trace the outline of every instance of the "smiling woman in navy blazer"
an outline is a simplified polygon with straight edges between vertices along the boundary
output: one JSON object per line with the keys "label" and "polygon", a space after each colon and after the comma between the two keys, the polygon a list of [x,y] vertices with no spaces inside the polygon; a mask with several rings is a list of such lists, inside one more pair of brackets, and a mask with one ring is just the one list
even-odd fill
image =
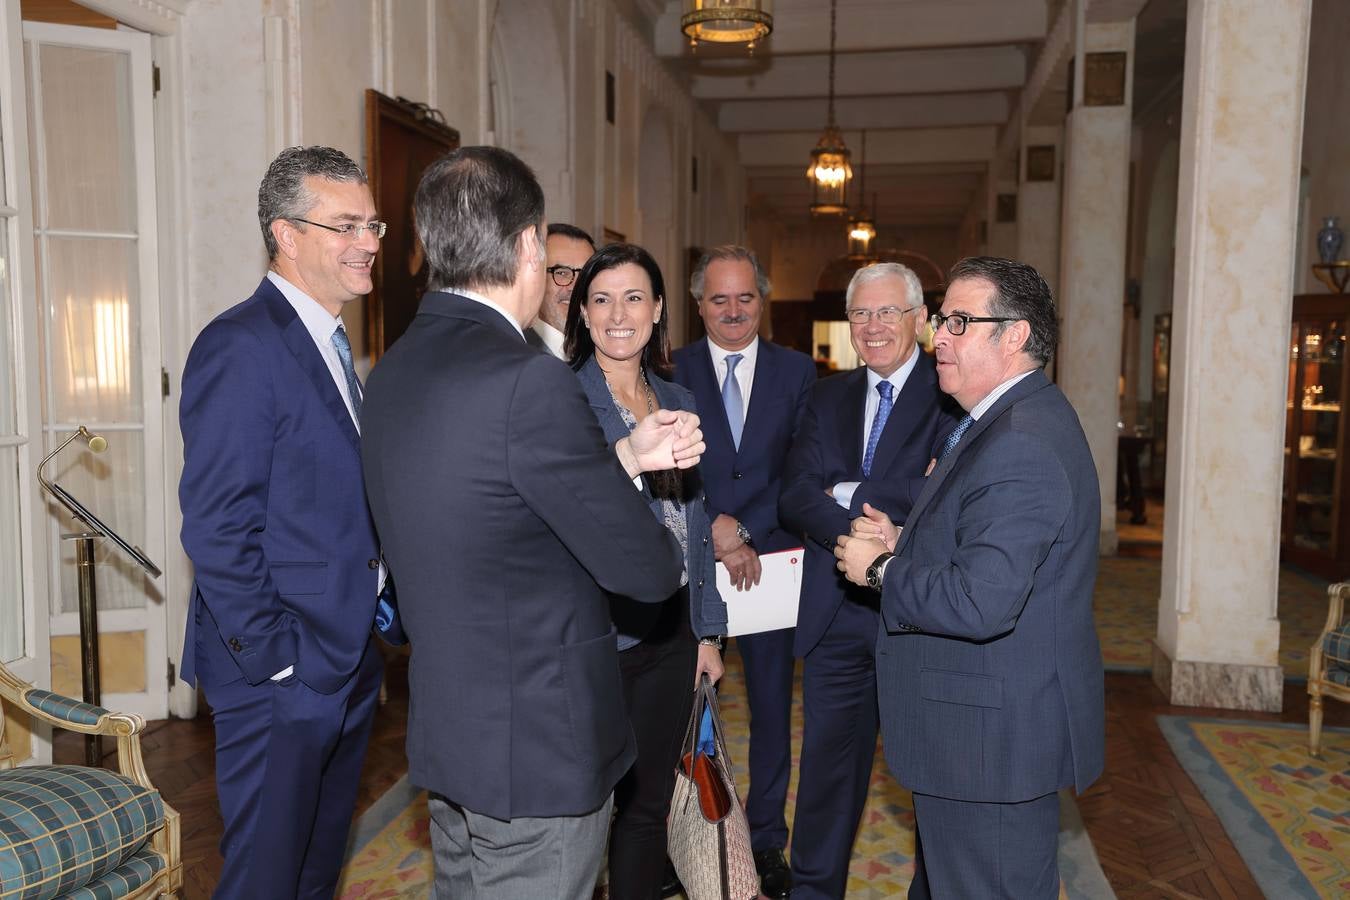
{"label": "smiling woman in navy blazer", "polygon": [[[609,857],[610,896],[639,900],[659,897],[665,867],[666,821],[684,729],[692,708],[694,686],[705,672],[716,682],[723,673],[719,644],[726,627],[726,607],[718,592],[709,518],[697,469],[648,473],[639,485],[654,514],[680,541],[685,559],[684,584],[666,603],[652,606],[614,595],[610,605],[619,634],[620,663],[626,702],[638,749],[638,759],[616,788]],[[662,377],[670,371],[663,281],[659,268],[648,252],[632,244],[613,244],[592,255],[577,277],[567,319],[566,351],[609,444],[628,436],[636,423],[659,408],[695,410],[692,393]]]}

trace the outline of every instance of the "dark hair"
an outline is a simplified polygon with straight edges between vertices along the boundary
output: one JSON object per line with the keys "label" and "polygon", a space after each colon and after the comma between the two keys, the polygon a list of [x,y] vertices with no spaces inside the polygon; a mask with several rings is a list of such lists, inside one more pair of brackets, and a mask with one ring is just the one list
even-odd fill
{"label": "dark hair", "polygon": [[586,242],[595,251],[595,243],[589,233],[578,227],[570,224],[554,222],[547,226],[547,236],[551,237],[557,235]]}
{"label": "dark hair", "polygon": [[696,300],[701,301],[704,295],[706,271],[713,261],[745,261],[751,264],[756,284],[761,300],[767,300],[771,287],[770,281],[753,250],[737,245],[726,244],[712,248],[704,252],[698,261],[690,277],[690,294]]}
{"label": "dark hair", "polygon": [[565,353],[574,370],[579,370],[596,350],[588,328],[584,324],[581,317],[581,308],[587,304],[590,285],[596,276],[605,271],[630,263],[640,266],[648,275],[652,285],[654,298],[663,301],[659,319],[654,323],[652,333],[642,353],[642,367],[664,378],[669,377],[671,370],[668,325],[670,309],[665,300],[664,281],[658,265],[648,251],[634,244],[618,243],[608,245],[591,256],[578,274],[569,304],[565,330]]}
{"label": "dark hair", "polygon": [[509,287],[515,282],[518,262],[517,237],[531,226],[540,230],[540,254],[545,252],[542,230],[544,215],[544,195],[531,169],[513,153],[496,147],[473,146],[457,149],[433,163],[423,175],[414,196],[414,211],[417,233],[423,245],[429,271],[428,285],[431,290],[451,288]]}
{"label": "dark hair", "polygon": [[[1026,321],[1030,327],[1030,333],[1023,350],[1043,366],[1047,364],[1056,350],[1058,338],[1058,321],[1050,288],[1041,275],[1031,266],[1008,259],[993,257],[969,257],[959,261],[949,272],[948,285],[962,279],[979,279],[987,282],[994,288],[988,302],[988,315]],[[1008,323],[999,323],[993,334],[994,340],[1003,333]]]}
{"label": "dark hair", "polygon": [[340,150],[324,146],[297,147],[286,148],[271,162],[260,184],[258,195],[258,217],[269,259],[275,259],[279,249],[270,226],[276,220],[292,220],[307,215],[317,200],[304,184],[305,177],[320,177],[334,182],[367,183],[366,174],[353,160]]}

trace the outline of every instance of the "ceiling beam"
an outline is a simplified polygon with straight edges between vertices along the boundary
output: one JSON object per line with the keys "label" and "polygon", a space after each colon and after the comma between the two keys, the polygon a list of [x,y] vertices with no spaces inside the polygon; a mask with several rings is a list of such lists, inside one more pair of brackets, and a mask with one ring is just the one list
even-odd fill
{"label": "ceiling beam", "polygon": [[[994,126],[972,126],[953,128],[911,129],[868,132],[868,162],[909,164],[918,163],[988,161],[994,154],[997,130]],[[799,165],[804,172],[820,132],[815,130],[772,134],[741,134],[738,138],[739,157],[743,166]],[[859,132],[844,133],[846,143],[856,156],[861,144]]]}
{"label": "ceiling beam", "polygon": [[[1009,105],[1006,92],[986,92],[946,96],[891,97],[884,100],[853,98],[836,101],[836,120],[840,127],[848,129],[902,129],[983,125],[1000,125],[1009,119]],[[719,128],[726,133],[792,131],[800,130],[804,123],[819,123],[823,129],[828,115],[828,100],[819,99],[723,102],[718,106],[716,118]]]}
{"label": "ceiling beam", "polygon": [[[890,95],[941,94],[1022,88],[1028,74],[1025,53],[1016,46],[951,48],[934,50],[874,52],[839,56],[836,61],[835,92],[837,97]],[[827,54],[795,57],[759,57],[753,60],[720,61],[701,64],[692,70],[690,89],[696,99],[777,99],[818,97],[827,95],[829,60]]]}

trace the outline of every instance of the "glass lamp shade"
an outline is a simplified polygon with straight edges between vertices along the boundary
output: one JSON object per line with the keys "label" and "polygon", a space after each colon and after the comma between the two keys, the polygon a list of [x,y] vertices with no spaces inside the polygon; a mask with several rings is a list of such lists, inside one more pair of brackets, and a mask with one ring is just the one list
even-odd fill
{"label": "glass lamp shade", "polygon": [[812,213],[818,215],[844,215],[848,210],[845,202],[846,190],[853,174],[849,161],[850,153],[838,128],[831,125],[825,131],[811,153],[811,164],[807,171],[807,177],[811,180],[813,187]]}
{"label": "glass lamp shade", "polygon": [[850,220],[848,234],[849,255],[855,257],[868,257],[871,253],[871,244],[876,236],[876,229],[870,218],[863,214]]}
{"label": "glass lamp shade", "polygon": [[699,41],[726,44],[745,43],[750,47],[771,33],[773,27],[772,0],[684,0],[681,28],[695,46]]}

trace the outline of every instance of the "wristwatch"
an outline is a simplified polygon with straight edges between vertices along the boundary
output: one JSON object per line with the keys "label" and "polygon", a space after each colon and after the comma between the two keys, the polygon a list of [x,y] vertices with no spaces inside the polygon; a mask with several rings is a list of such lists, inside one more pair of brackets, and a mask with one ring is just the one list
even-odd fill
{"label": "wristwatch", "polygon": [[700,639],[699,643],[702,645],[714,646],[721,652],[724,646],[724,638],[720,635],[710,635]]}
{"label": "wristwatch", "polygon": [[748,545],[752,545],[752,538],[749,530],[744,523],[738,521],[736,532],[739,539],[741,539],[744,544]]}
{"label": "wristwatch", "polygon": [[878,591],[882,589],[882,582],[883,568],[885,563],[895,555],[888,551],[880,554],[867,569],[865,576],[867,585],[873,589]]}

